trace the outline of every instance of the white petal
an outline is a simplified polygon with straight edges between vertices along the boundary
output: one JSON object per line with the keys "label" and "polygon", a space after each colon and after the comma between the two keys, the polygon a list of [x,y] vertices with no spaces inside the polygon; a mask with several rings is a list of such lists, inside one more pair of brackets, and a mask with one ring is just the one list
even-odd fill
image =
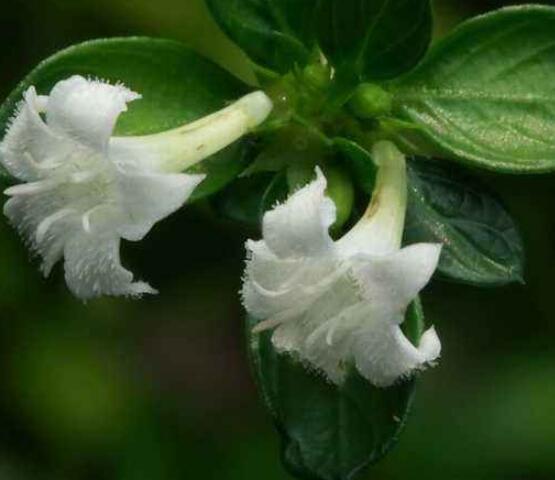
{"label": "white petal", "polygon": [[281,317],[283,312],[294,310],[300,312],[310,307],[311,303],[330,287],[341,273],[336,260],[331,254],[325,259],[311,257],[280,259],[267,247],[266,242],[247,242],[248,258],[242,292],[243,302],[246,308],[254,317],[275,321],[274,317]]}
{"label": "white petal", "polygon": [[8,188],[3,193],[8,196],[32,196],[38,194],[42,194],[55,189],[60,186],[60,181],[56,179],[48,179],[44,180],[40,180],[36,182],[25,183],[16,185]]}
{"label": "white petal", "polygon": [[[338,313],[333,299],[327,304],[322,301],[317,308],[297,317],[294,321],[287,321],[276,328],[272,337],[273,343],[277,350],[283,352],[294,352],[312,368],[321,371],[332,383],[341,384],[345,377],[347,367],[352,361],[360,373],[371,383],[379,387],[387,387],[417,371],[424,368],[438,358],[441,348],[435,329],[428,330],[422,338],[418,349],[407,339],[397,324],[402,322],[402,318],[393,320],[383,317],[383,311],[376,311],[366,302],[353,303],[350,307],[344,305]],[[346,304],[353,300],[345,296]],[[336,314],[330,317],[330,311]],[[400,318],[404,314],[397,314]]]}
{"label": "white petal", "polygon": [[272,336],[272,342],[277,351],[283,353],[300,352],[302,345],[303,339],[306,338],[307,330],[303,325],[303,324],[297,321],[292,321],[281,325],[276,328]]}
{"label": "white petal", "polygon": [[53,129],[68,136],[81,143],[97,149],[105,149],[116,124],[119,115],[127,110],[127,103],[140,98],[138,94],[120,85],[112,85],[99,81],[88,80],[79,76],[74,76],[56,84],[50,94],[46,110],[47,124]]}
{"label": "white petal", "polygon": [[384,308],[398,311],[404,311],[417,295],[428,283],[437,267],[441,251],[441,244],[416,244],[405,248],[393,254],[382,257],[356,256],[353,261],[353,269],[354,275],[363,291],[365,298],[376,305],[381,304]]}
{"label": "white petal", "polygon": [[434,327],[431,327],[422,335],[418,349],[420,354],[422,357],[422,361],[427,362],[432,362],[440,357],[441,351],[441,343],[437,333]]}
{"label": "white petal", "polygon": [[[358,308],[360,301],[357,289],[351,278],[339,269],[333,280],[327,286],[316,269],[312,278],[292,289],[287,298],[275,299],[260,295],[257,307],[262,314],[264,306],[274,312],[274,316],[261,317],[267,320],[257,326],[257,330],[276,327],[271,340],[278,351],[294,353],[302,360],[310,363],[312,369],[320,370],[333,382],[339,383],[343,377],[342,359],[350,355],[346,342],[351,337],[342,334],[334,336],[332,331],[350,321],[350,312],[352,304]],[[319,282],[322,287],[306,293],[306,288],[316,287]],[[350,332],[353,328],[348,328],[345,332]],[[330,332],[332,343],[330,347]]]}
{"label": "white petal", "polygon": [[420,348],[415,347],[402,332],[400,327],[390,325],[399,322],[375,318],[368,322],[358,331],[352,348],[356,366],[360,373],[373,384],[379,387],[387,387],[416,371],[424,368],[438,358],[441,348],[439,340],[433,329],[427,331],[422,338]]}
{"label": "white petal", "polygon": [[10,199],[4,204],[4,213],[23,238],[31,250],[42,257],[42,271],[46,277],[56,262],[60,260],[63,254],[63,247],[68,237],[75,226],[75,218],[59,199],[54,191],[33,196],[17,196]]}
{"label": "white petal", "polygon": [[0,149],[0,160],[9,173],[20,180],[29,181],[39,180],[43,175],[43,169],[48,159],[62,154],[68,149],[67,142],[55,134],[43,121],[39,114],[45,97],[38,97],[33,86],[24,93],[24,99],[19,106],[2,142]]}
{"label": "white petal", "polygon": [[114,234],[121,223],[122,216],[118,207],[110,203],[100,203],[90,208],[83,213],[80,218],[81,222],[81,230],[89,234],[97,235]]}
{"label": "white petal", "polygon": [[[312,328],[310,334],[305,339],[303,345],[303,356],[317,368],[322,371],[327,378],[334,383],[341,384],[345,376],[346,368],[352,358],[352,345],[354,338],[354,330],[353,325],[358,317],[363,305],[354,298],[350,298],[351,294],[347,294],[339,305],[324,310],[320,310],[320,324],[318,328],[313,327],[318,324],[315,318],[312,322]],[[326,315],[326,310],[331,314]]]}
{"label": "white petal", "polygon": [[120,198],[120,207],[123,213],[123,223],[118,230],[123,238],[134,241],[141,240],[150,230],[154,224],[181,208],[197,186],[204,180],[205,175],[174,174],[136,174],[120,174],[118,178]]}
{"label": "white petal", "polygon": [[68,208],[64,208],[48,216],[41,221],[38,225],[35,234],[35,239],[37,244],[41,244],[45,240],[47,235],[54,225],[58,223],[71,215],[75,214],[75,210]]}
{"label": "white petal", "polygon": [[321,171],[316,169],[317,178],[313,181],[289,197],[287,201],[265,214],[263,220],[263,237],[268,247],[279,257],[301,257],[321,254],[332,251],[333,242],[328,232],[329,228],[334,222],[336,218],[336,207],[332,200],[325,196],[326,180]]}
{"label": "white petal", "polygon": [[157,292],[147,284],[142,282],[133,282],[133,274],[121,266],[120,257],[120,239],[116,236],[111,237],[107,235],[100,236],[83,233],[75,235],[66,243],[64,251],[65,261],[65,276],[68,287],[76,296],[84,300],[104,295],[120,295],[136,297]]}

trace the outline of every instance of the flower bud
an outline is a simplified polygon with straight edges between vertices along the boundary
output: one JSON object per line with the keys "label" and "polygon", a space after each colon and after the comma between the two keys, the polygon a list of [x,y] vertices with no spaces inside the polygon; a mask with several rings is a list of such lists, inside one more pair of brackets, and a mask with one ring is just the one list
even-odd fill
{"label": "flower bud", "polygon": [[367,120],[387,116],[392,111],[392,95],[378,85],[366,83],[358,86],[354,94],[349,101],[348,105],[353,114],[359,118]]}

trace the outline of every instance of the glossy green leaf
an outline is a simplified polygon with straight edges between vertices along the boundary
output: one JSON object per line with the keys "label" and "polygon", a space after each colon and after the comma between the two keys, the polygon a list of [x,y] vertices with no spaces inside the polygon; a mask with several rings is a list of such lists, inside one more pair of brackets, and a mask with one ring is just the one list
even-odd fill
{"label": "glossy green leaf", "polygon": [[[282,459],[286,468],[298,478],[320,480],[349,480],[366,467],[382,458],[394,445],[405,423],[414,392],[414,380],[404,382],[388,389],[375,388],[357,374],[352,373],[341,388],[334,386],[315,373],[310,371],[287,355],[276,354],[271,342],[271,332],[257,335],[247,334],[250,358],[260,394],[274,421],[282,441]],[[407,334],[412,340],[420,338],[423,327],[423,314],[418,301],[407,314],[406,328]],[[256,322],[252,318],[247,321],[248,333]]]}
{"label": "glossy green leaf", "polygon": [[426,52],[430,42],[432,30],[432,16],[430,0],[321,0],[317,16],[318,41],[322,49],[335,65],[362,79],[391,78],[412,68]]}
{"label": "glossy green leaf", "polygon": [[[47,95],[56,82],[76,74],[122,83],[143,95],[142,99],[132,103],[128,111],[121,116],[116,129],[117,135],[143,135],[167,130],[197,119],[224,107],[228,103],[246,93],[246,86],[226,71],[177,42],[147,38],[132,37],[87,42],[66,49],[44,61],[21,82],[0,108],[0,128],[5,129],[23,93],[29,86],[34,85],[40,93]],[[207,178],[194,194],[194,199],[212,193],[234,178],[245,167],[242,162],[244,142],[239,142],[208,159],[194,170],[209,174]]]}
{"label": "glossy green leaf", "polygon": [[444,245],[438,271],[447,279],[483,286],[493,286],[522,281],[524,260],[524,251],[522,241],[514,221],[496,195],[487,188],[479,181],[452,165],[443,165],[436,161],[416,160],[409,162],[409,202],[405,238],[407,243],[426,242],[440,242]]}
{"label": "glossy green leaf", "polygon": [[303,66],[308,62],[314,47],[313,24],[314,10],[318,0],[207,0],[207,4],[219,25],[247,54],[255,63],[274,71],[282,73],[289,71],[295,66]]}
{"label": "glossy green leaf", "polygon": [[422,129],[427,138],[445,151],[447,155],[487,169],[511,172],[537,172],[555,170],[555,52],[555,7],[523,6],[503,9],[468,21],[436,45],[420,65],[412,72],[390,85],[397,114],[400,118],[409,119]]}

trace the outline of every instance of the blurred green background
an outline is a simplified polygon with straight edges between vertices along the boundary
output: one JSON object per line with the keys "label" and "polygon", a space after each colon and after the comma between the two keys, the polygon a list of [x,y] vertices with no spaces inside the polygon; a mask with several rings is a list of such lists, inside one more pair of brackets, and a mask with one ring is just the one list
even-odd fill
{"label": "blurred green background", "polygon": [[[125,246],[124,261],[161,291],[161,295],[140,301],[100,300],[83,305],[67,294],[60,270],[50,280],[43,280],[18,238],[3,219],[0,223],[0,480],[176,480],[194,478],[206,480],[288,479],[278,460],[278,442],[269,419],[259,404],[244,357],[240,305],[237,299],[245,233],[208,219],[191,208],[161,223],[141,244]],[[446,480],[553,480],[555,476],[555,316],[553,312],[555,261],[555,177],[483,177],[503,197],[521,226],[528,252],[527,285],[489,291],[434,282],[423,295],[429,321],[437,325],[445,347],[441,364],[422,378],[411,420],[398,448],[380,464],[369,471],[366,477],[381,480],[441,479]],[[37,62],[65,46],[90,38],[120,35],[153,35],[180,39],[248,80],[253,80],[243,55],[218,31],[200,0],[2,0],[0,19],[0,94],[3,98]],[[438,37],[467,16],[499,6],[499,1],[437,0]]]}

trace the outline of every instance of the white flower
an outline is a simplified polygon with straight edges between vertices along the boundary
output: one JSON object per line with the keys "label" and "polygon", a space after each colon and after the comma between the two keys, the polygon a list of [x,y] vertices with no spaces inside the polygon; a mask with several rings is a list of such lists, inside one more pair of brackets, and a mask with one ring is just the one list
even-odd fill
{"label": "white flower", "polygon": [[205,176],[180,173],[188,167],[230,144],[266,118],[271,108],[270,100],[261,91],[251,94],[225,109],[189,125],[160,134],[140,137],[111,137],[119,115],[126,111],[129,102],[139,99],[140,95],[120,85],[112,85],[75,76],[55,84],[49,96],[39,96],[33,87],[29,88],[0,146],[0,159],[4,167],[22,183],[6,190],[6,194],[11,197],[5,204],[4,213],[19,231],[31,249],[42,257],[42,271],[47,276],[55,263],[63,257],[67,285],[76,296],[85,299],[105,294],[137,296],[156,292],[148,284],[134,281],[132,273],[121,266],[119,250],[121,239],[140,241],[156,223],[181,207]]}
{"label": "white flower", "polygon": [[295,193],[283,204],[266,213],[263,220],[263,241],[247,241],[248,258],[242,293],[247,312],[261,322],[254,328],[257,332],[275,328],[271,340],[278,351],[293,353],[310,366],[321,371],[334,383],[339,384],[345,379],[347,365],[354,364],[358,371],[375,386],[386,387],[437,359],[441,349],[439,340],[433,327],[425,332],[418,346],[414,346],[401,331],[407,308],[430,279],[437,266],[441,247],[435,244],[418,244],[400,249],[406,206],[406,169],[404,157],[391,143],[381,142],[374,147],[373,156],[380,168],[372,202],[366,214],[350,232],[338,241],[333,241],[328,232],[336,217],[335,204],[325,194],[326,180],[318,168],[316,180]]}

